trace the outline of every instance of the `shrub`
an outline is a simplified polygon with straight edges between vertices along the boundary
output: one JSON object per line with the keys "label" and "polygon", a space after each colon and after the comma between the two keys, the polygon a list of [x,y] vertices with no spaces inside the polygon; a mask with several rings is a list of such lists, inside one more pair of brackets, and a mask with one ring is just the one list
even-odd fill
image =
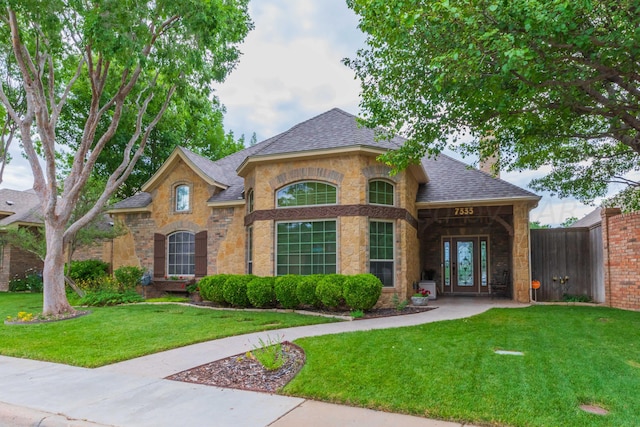
{"label": "shrub", "polygon": [[91,306],[111,306],[121,304],[141,302],[145,299],[134,291],[119,292],[107,290],[100,291],[89,293],[80,300],[80,305]]}
{"label": "shrub", "polygon": [[311,275],[307,276],[300,276],[298,284],[296,290],[296,295],[298,299],[301,304],[311,306],[315,306],[319,305],[319,301],[316,295],[316,288],[318,282],[322,276],[320,275]]}
{"label": "shrub", "polygon": [[104,276],[88,280],[79,280],[75,282],[78,287],[83,290],[88,292],[109,291],[118,292],[118,285],[116,279],[110,276]]}
{"label": "shrub", "polygon": [[297,288],[301,278],[300,276],[290,275],[286,275],[284,276],[280,276],[276,278],[274,287],[276,298],[282,307],[288,309],[293,309],[297,307],[300,302],[297,296]]}
{"label": "shrub", "polygon": [[343,289],[343,293],[344,299],[348,307],[353,310],[370,310],[376,303],[380,297],[383,285],[377,277],[371,274],[357,274],[346,278]]}
{"label": "shrub", "polygon": [[80,280],[85,281],[95,280],[108,275],[109,268],[109,264],[100,260],[72,261],[70,265],[70,271],[68,270],[69,266],[65,269],[65,273],[73,280],[76,281]]}
{"label": "shrub", "polygon": [[343,298],[343,289],[345,276],[333,274],[323,276],[316,286],[316,295],[322,304],[330,308],[336,308],[341,305]]}
{"label": "shrub", "polygon": [[115,270],[114,273],[115,279],[119,290],[121,291],[134,290],[139,283],[140,285],[140,280],[145,271],[141,268],[133,266],[124,266]]}
{"label": "shrub", "polygon": [[38,273],[32,271],[28,271],[24,278],[17,277],[9,281],[9,292],[24,292],[41,293],[43,290],[43,282],[42,275]]}
{"label": "shrub", "polygon": [[241,307],[248,307],[250,304],[247,294],[247,284],[257,276],[252,275],[230,275],[224,283],[223,292],[224,298],[226,302],[234,306]]}
{"label": "shrub", "polygon": [[275,277],[257,277],[247,283],[247,296],[251,304],[255,307],[261,308],[275,305],[276,297],[274,287]]}
{"label": "shrub", "polygon": [[197,284],[200,290],[200,294],[203,299],[221,304],[227,303],[224,297],[224,285],[226,281],[231,275],[226,274],[217,274],[219,275],[206,276],[199,280]]}

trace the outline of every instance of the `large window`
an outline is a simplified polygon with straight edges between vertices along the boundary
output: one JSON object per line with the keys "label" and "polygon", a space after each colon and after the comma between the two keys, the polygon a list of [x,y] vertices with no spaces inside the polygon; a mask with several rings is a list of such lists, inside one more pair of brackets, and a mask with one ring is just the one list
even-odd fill
{"label": "large window", "polygon": [[195,236],[192,232],[179,231],[168,236],[168,254],[167,273],[169,276],[192,275],[195,273]]}
{"label": "large window", "polygon": [[336,195],[336,187],[322,182],[299,182],[285,187],[277,191],[277,207],[291,207],[313,205],[323,205],[336,204],[337,200]]}
{"label": "large window", "polygon": [[179,185],[175,187],[175,212],[186,212],[190,210],[190,185]]}
{"label": "large window", "polygon": [[391,222],[377,221],[370,221],[369,249],[370,261],[370,272],[380,279],[384,286],[389,287],[394,286],[394,224]]}
{"label": "large window", "polygon": [[276,235],[277,256],[276,275],[294,274],[304,275],[317,274],[329,274],[336,273],[337,245],[336,220],[323,221],[289,222],[278,223]]}
{"label": "large window", "polygon": [[380,180],[374,180],[369,182],[369,203],[373,204],[386,205],[394,205],[394,188],[392,184],[386,181]]}

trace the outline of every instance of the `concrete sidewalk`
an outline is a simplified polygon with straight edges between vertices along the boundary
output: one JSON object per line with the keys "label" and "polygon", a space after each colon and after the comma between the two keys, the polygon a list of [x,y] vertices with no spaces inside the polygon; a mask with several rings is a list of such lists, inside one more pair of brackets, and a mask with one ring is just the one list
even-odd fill
{"label": "concrete sidewalk", "polygon": [[96,426],[174,426],[178,425],[272,427],[312,426],[347,426],[366,425],[370,427],[397,426],[461,426],[458,424],[318,402],[293,397],[213,387],[165,380],[166,376],[213,361],[251,350],[260,338],[277,337],[291,341],[299,338],[353,331],[399,327],[472,316],[494,307],[524,307],[524,305],[502,300],[493,301],[483,298],[448,298],[431,302],[437,309],[419,314],[300,327],[239,336],[197,344],[94,369],[79,368],[65,365],[0,356],[0,426],[27,426],[34,425],[52,427],[71,426],[75,427]]}

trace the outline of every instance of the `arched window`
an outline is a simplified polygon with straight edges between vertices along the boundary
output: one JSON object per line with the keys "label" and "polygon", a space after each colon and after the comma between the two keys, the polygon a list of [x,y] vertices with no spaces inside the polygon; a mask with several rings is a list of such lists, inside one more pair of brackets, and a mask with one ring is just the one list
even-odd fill
{"label": "arched window", "polygon": [[195,234],[185,231],[179,231],[168,235],[167,270],[168,276],[191,275],[195,274]]}
{"label": "arched window", "polygon": [[289,185],[277,191],[276,197],[277,199],[277,207],[292,207],[314,205],[327,205],[336,204],[337,200],[336,192],[336,187],[328,183],[309,181],[304,182],[300,182]]}
{"label": "arched window", "polygon": [[386,181],[382,180],[372,180],[369,184],[369,204],[388,205],[394,205],[394,188],[392,184]]}
{"label": "arched window", "polygon": [[190,210],[190,186],[185,184],[175,186],[175,212],[186,212]]}

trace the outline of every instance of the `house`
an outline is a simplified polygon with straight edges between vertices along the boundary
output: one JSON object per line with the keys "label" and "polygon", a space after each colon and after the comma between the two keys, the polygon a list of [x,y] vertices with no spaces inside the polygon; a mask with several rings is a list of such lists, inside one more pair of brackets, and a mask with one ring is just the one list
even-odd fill
{"label": "house", "polygon": [[[9,189],[0,189],[0,235],[6,233],[7,228],[28,227],[26,228],[38,227],[42,225],[42,220],[39,209],[39,199],[33,190],[22,191]],[[44,266],[41,259],[32,253],[6,243],[0,243],[0,291],[7,291],[9,287],[9,281],[16,277],[22,278],[30,271],[40,272]]]}
{"label": "house", "polygon": [[376,157],[403,145],[403,138],[377,142],[373,130],[359,126],[355,116],[338,109],[332,109],[267,140],[217,161],[208,160],[178,146],[139,193],[114,205],[109,213],[128,228],[129,233],[114,241],[114,268],[125,265],[140,266],[152,273],[156,284],[171,278],[195,278],[219,273],[271,275],[330,273],[352,274],[370,272],[379,277],[384,285],[381,303],[388,303],[395,294],[407,298],[426,271],[433,270],[439,291],[444,294],[482,295],[488,293],[492,278],[507,276],[512,283],[514,300],[529,301],[530,278],[529,261],[529,213],[540,199],[536,195],[444,155],[432,159],[426,158],[395,175]]}

